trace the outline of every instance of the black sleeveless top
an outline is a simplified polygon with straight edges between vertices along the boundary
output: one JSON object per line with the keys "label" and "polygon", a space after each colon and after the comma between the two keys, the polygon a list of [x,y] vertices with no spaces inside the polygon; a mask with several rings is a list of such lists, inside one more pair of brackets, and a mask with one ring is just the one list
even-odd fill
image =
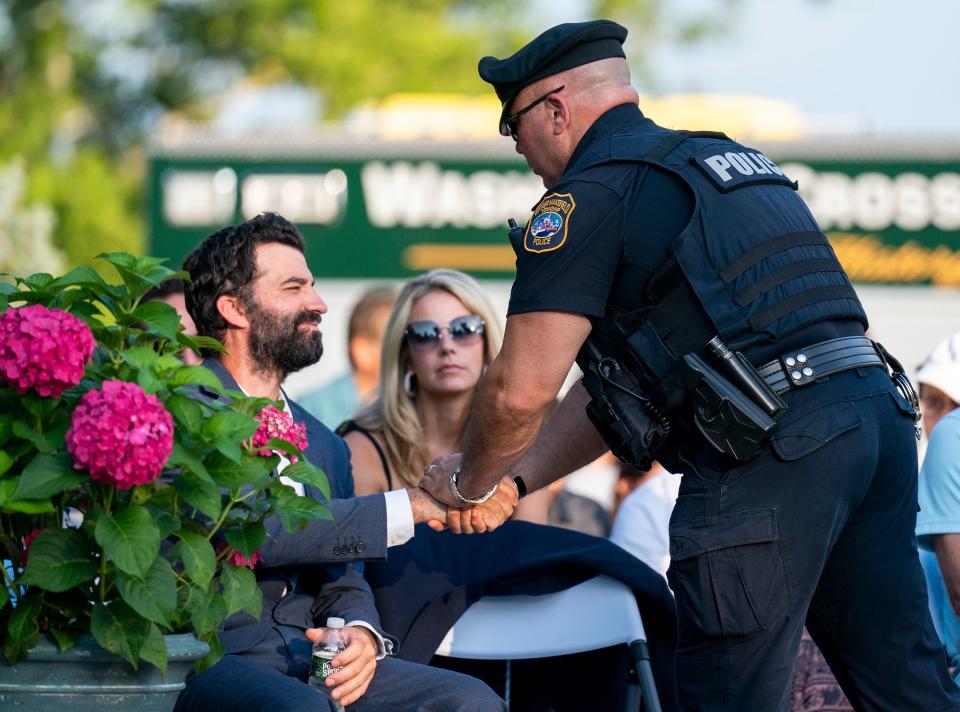
{"label": "black sleeveless top", "polygon": [[342,438],[349,433],[354,432],[358,432],[367,438],[373,446],[379,457],[386,475],[389,490],[393,490],[392,475],[388,460],[384,451],[380,444],[370,431],[351,420],[347,420],[340,425],[336,430],[336,434]]}

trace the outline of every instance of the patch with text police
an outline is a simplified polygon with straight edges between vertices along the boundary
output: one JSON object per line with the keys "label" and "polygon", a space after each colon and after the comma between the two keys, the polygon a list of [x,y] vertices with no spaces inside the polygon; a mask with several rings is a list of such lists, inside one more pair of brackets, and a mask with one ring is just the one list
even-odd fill
{"label": "patch with text police", "polygon": [[569,220],[576,206],[573,196],[569,193],[561,194],[554,193],[544,197],[534,210],[533,215],[527,224],[527,228],[524,238],[524,249],[529,252],[536,253],[552,251],[560,248],[566,240]]}
{"label": "patch with text police", "polygon": [[745,185],[763,183],[781,184],[796,189],[796,184],[790,180],[778,166],[761,152],[753,150],[725,151],[714,148],[702,152],[691,159],[707,177],[711,179],[721,191],[725,192]]}

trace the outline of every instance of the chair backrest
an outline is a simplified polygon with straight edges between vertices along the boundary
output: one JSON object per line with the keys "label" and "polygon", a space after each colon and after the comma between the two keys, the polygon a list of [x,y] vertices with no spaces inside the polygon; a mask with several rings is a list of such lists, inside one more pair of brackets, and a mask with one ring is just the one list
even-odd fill
{"label": "chair backrest", "polygon": [[647,639],[633,592],[624,583],[606,576],[598,576],[571,588],[553,593],[536,596],[520,595],[483,597],[463,614],[438,647],[437,655],[473,659],[528,659],[577,653]]}

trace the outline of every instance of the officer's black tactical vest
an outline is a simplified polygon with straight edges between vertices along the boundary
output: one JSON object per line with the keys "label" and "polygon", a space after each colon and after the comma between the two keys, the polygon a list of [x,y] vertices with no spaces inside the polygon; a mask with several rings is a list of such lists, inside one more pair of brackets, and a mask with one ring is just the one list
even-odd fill
{"label": "officer's black tactical vest", "polygon": [[[645,365],[654,378],[666,377],[676,367],[676,359],[718,333],[731,349],[744,351],[757,344],[778,340],[807,326],[825,321],[855,319],[867,325],[866,315],[828,240],[796,191],[796,186],[776,165],[757,150],[744,147],[721,134],[662,130],[637,134],[621,134],[590,148],[579,166],[587,167],[613,161],[634,161],[661,167],[679,176],[695,194],[695,205],[690,222],[671,246],[671,261],[646,287],[666,302],[655,314],[654,324],[646,323],[632,346],[643,351]],[[707,319],[702,328],[714,332],[693,334],[690,326],[694,319],[679,306],[692,292]],[[672,331],[687,332],[674,344],[668,339]],[[670,300],[676,300],[678,309],[670,309]]]}

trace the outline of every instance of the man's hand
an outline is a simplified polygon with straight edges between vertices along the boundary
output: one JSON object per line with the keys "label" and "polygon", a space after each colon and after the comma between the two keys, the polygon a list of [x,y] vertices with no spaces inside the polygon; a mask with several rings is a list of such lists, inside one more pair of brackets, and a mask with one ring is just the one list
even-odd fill
{"label": "man's hand", "polygon": [[434,497],[419,487],[407,488],[414,524],[426,522],[433,530],[440,531],[444,529],[447,519],[447,506],[437,501]]}
{"label": "man's hand", "polygon": [[464,509],[450,508],[447,513],[446,523],[452,532],[458,534],[462,533],[466,534],[491,532],[497,528],[512,515],[519,501],[519,495],[517,486],[511,477],[506,476],[501,479],[496,492],[483,504]]}
{"label": "man's hand", "polygon": [[[348,646],[335,656],[331,663],[333,668],[342,668],[326,678],[326,686],[334,688],[331,693],[332,698],[347,706],[358,700],[366,691],[375,673],[378,648],[370,631],[362,627],[353,626],[342,629],[348,640]],[[320,640],[326,631],[326,627],[308,629],[305,635],[313,642]]]}
{"label": "man's hand", "polygon": [[419,486],[441,502],[452,507],[458,508],[463,507],[463,503],[456,500],[451,490],[449,480],[451,473],[460,466],[463,454],[456,453],[439,457],[426,467]]}

